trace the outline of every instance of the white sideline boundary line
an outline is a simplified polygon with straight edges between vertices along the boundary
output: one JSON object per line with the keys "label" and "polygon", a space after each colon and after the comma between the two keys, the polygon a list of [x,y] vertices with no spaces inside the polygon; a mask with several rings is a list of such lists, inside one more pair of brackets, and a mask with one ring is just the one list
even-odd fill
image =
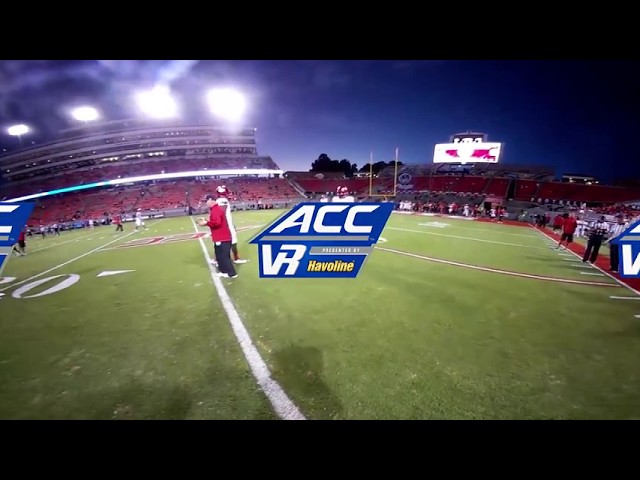
{"label": "white sideline boundary line", "polygon": [[495,241],[483,239],[477,239],[477,238],[454,235],[443,234],[435,232],[409,229],[394,227],[386,227],[385,229],[408,232],[413,233],[418,233],[428,235],[440,236],[443,237],[460,239],[492,244],[525,248],[541,250],[547,250],[543,247],[532,246],[512,243]]}
{"label": "white sideline boundary line", "polygon": [[[637,290],[618,279],[604,270],[593,264],[590,265],[594,268],[606,276],[614,280],[615,282],[631,291],[636,295],[640,297],[640,291]],[[530,227],[537,231],[545,237],[552,240],[554,239],[545,232],[540,230],[534,227]],[[581,256],[568,249],[564,250],[570,253],[576,257],[581,260]]]}
{"label": "white sideline boundary line", "polygon": [[617,300],[640,300],[640,297],[628,296],[611,296],[608,298],[612,299]]}
{"label": "white sideline boundary line", "polygon": [[504,270],[452,261],[422,255],[409,252],[381,247],[376,246],[376,250],[388,252],[409,257],[421,259],[427,261],[470,269],[480,271],[515,277],[539,280],[543,281],[560,283],[584,286],[591,286],[613,288],[618,288],[618,286],[609,282],[593,282],[540,275],[523,273]]}
{"label": "white sideline boundary line", "polygon": [[[277,381],[273,379],[266,363],[255,346],[223,283],[217,275],[205,244],[202,238],[198,238],[199,242],[215,288],[236,337],[249,366],[259,386],[267,397],[278,416],[284,420],[305,420],[306,418],[289,397]],[[189,217],[196,232],[199,232],[199,228],[192,217]]]}
{"label": "white sideline boundary line", "polygon": [[137,232],[134,231],[125,235],[112,240],[104,244],[85,253],[53,267],[19,282],[13,283],[7,287],[0,289],[0,292],[3,292],[9,289],[26,283],[74,262],[98,251],[105,247],[121,240]]}

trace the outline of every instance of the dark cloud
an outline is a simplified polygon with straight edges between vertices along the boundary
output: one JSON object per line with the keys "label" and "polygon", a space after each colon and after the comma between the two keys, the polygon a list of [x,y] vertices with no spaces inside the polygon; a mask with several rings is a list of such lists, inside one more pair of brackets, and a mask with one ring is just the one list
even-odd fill
{"label": "dark cloud", "polygon": [[171,85],[185,76],[197,65],[197,61],[175,61],[105,60],[101,61],[0,61],[0,117],[2,123],[21,122],[31,122],[45,130],[55,130],[63,126],[66,106],[86,102],[97,104],[110,114],[118,111],[121,105],[126,104],[133,90],[159,83]]}

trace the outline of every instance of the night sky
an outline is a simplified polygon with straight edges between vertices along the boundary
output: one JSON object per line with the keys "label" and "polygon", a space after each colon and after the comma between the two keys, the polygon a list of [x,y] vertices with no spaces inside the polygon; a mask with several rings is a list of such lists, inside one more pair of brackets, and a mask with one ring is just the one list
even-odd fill
{"label": "night sky", "polygon": [[[271,155],[284,170],[308,170],[311,162],[322,152],[337,160],[345,158],[360,165],[367,164],[370,150],[374,152],[374,160],[392,160],[395,147],[400,146],[400,159],[406,163],[431,163],[434,144],[448,141],[449,135],[468,130],[486,132],[491,140],[505,143],[503,163],[553,165],[558,175],[565,172],[595,174],[606,180],[628,176],[640,176],[640,158],[635,148],[627,148],[640,131],[640,116],[634,104],[638,94],[638,70],[636,62],[498,61],[1,61],[0,66],[0,123],[3,127],[23,122],[38,130],[22,141],[24,145],[53,138],[58,130],[72,126],[67,113],[69,107],[87,103],[98,108],[108,120],[139,116],[131,97],[134,92],[160,82],[169,83],[186,119],[212,121],[203,99],[210,87],[237,87],[249,97],[250,105],[246,125],[257,128],[259,154]],[[18,140],[3,134],[0,138],[2,148],[15,148]]]}

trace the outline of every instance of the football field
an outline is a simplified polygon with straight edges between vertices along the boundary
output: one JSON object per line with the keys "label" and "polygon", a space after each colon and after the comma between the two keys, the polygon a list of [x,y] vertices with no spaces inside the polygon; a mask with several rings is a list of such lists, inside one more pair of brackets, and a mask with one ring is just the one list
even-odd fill
{"label": "football field", "polygon": [[148,230],[134,234],[131,223],[118,235],[112,226],[66,233],[58,237],[27,239],[28,256],[11,259],[0,280],[0,419],[625,419],[640,417],[640,296],[569,252],[552,249],[550,239],[531,228],[434,217],[393,214],[381,240],[357,279],[259,279],[257,271],[257,248],[246,242],[280,213],[275,211],[235,212],[240,252],[250,263],[238,266],[238,279],[214,279],[206,256],[212,252],[211,242],[189,217],[149,221]]}

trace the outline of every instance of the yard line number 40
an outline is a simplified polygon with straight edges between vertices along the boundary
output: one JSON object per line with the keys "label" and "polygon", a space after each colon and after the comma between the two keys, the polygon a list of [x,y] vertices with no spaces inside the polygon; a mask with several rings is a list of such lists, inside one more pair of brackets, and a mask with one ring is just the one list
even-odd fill
{"label": "yard line number 40", "polygon": [[[32,281],[21,286],[12,292],[11,297],[18,299],[24,299],[44,297],[64,290],[74,285],[80,280],[80,276],[76,274],[60,274]],[[155,237],[133,240],[122,245],[121,247],[130,247],[174,242],[192,240],[208,236],[208,234],[200,232],[198,233],[189,233],[173,235],[166,237]],[[55,279],[59,279],[58,283],[41,292],[29,295],[32,290]],[[0,277],[0,285],[6,285],[15,281],[17,277]],[[5,294],[0,292],[0,300]]]}
{"label": "yard line number 40", "polygon": [[[66,289],[74,285],[80,280],[80,276],[77,274],[61,274],[38,279],[20,286],[20,287],[13,291],[11,295],[13,298],[20,299],[25,299],[42,297],[50,295]],[[58,282],[45,290],[34,294],[29,295],[29,292],[38,287],[51,281],[59,278]],[[15,281],[16,277],[0,277],[0,285],[4,285],[9,284]],[[5,293],[0,292],[0,300]]]}

